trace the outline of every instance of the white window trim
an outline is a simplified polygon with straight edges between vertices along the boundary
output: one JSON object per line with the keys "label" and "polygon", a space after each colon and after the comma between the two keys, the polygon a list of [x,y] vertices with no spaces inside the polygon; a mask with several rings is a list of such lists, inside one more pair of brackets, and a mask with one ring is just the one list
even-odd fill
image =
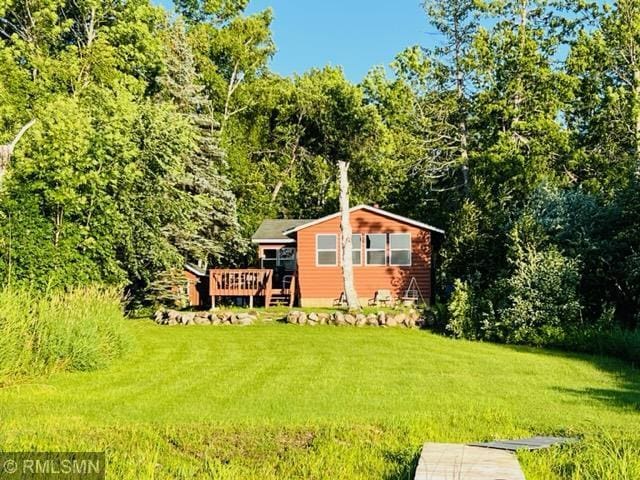
{"label": "white window trim", "polygon": [[[392,233],[388,235],[389,251],[389,266],[412,266],[412,238],[410,233]],[[405,264],[403,263],[392,263],[392,252],[397,251],[406,251],[407,249],[403,248],[401,249],[395,248],[394,250],[391,246],[391,236],[409,236],[409,249],[408,247],[409,257],[409,262]]]}
{"label": "white window trim", "polygon": [[[370,232],[365,234],[364,244],[365,266],[378,267],[383,267],[387,266],[387,244],[388,242],[386,233],[374,233]],[[367,247],[366,240],[366,236],[379,235],[385,236],[384,244],[385,245],[383,249],[371,249]],[[384,251],[384,264],[376,264],[378,263],[370,264],[368,261],[368,256],[367,254],[369,251],[374,252]]]}
{"label": "white window trim", "polygon": [[[334,233],[318,233],[315,237],[315,259],[316,267],[334,267],[338,266],[339,252],[339,248],[338,235]],[[332,236],[335,238],[335,242],[336,248],[334,249],[319,249],[318,244],[318,236]],[[319,260],[319,252],[323,251],[328,251],[332,252],[335,251],[336,255],[336,262],[333,264],[320,264],[318,260]]]}
{"label": "white window trim", "polygon": [[[360,237],[360,249],[359,247],[360,253],[360,262],[358,263],[353,263],[352,261],[353,266],[361,266],[364,264],[363,253],[363,243],[365,234],[363,234],[359,232],[355,233],[352,233],[352,243],[353,241],[353,236],[355,235],[359,235]],[[353,248],[353,242],[352,245],[352,259],[353,257],[353,253],[356,249]]]}

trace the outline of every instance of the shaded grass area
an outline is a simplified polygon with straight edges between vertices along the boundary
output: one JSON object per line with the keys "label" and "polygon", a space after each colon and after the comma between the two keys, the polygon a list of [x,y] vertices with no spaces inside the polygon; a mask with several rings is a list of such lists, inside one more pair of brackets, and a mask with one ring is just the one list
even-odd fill
{"label": "shaded grass area", "polygon": [[591,478],[595,479],[640,478],[640,442],[638,430],[640,387],[639,371],[613,359],[452,340],[421,331],[399,329],[319,327],[267,324],[245,327],[161,327],[147,321],[135,321],[128,327],[139,348],[104,371],[57,375],[39,383],[18,385],[0,390],[0,449],[107,450],[110,478],[364,478],[410,479],[423,441],[466,442],[540,434],[581,436],[580,444],[520,456],[528,479]]}

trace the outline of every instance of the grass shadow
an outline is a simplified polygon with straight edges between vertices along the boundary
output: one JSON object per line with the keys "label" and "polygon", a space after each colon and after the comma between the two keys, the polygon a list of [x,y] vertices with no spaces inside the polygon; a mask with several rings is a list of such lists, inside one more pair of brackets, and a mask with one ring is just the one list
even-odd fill
{"label": "grass shadow", "polygon": [[558,386],[554,390],[577,396],[582,399],[588,398],[615,408],[624,409],[640,410],[640,369],[627,361],[612,357],[601,355],[570,352],[557,349],[546,349],[523,346],[506,345],[506,347],[519,352],[533,353],[587,362],[604,372],[615,376],[619,388],[610,388],[606,389],[589,387],[575,389]]}

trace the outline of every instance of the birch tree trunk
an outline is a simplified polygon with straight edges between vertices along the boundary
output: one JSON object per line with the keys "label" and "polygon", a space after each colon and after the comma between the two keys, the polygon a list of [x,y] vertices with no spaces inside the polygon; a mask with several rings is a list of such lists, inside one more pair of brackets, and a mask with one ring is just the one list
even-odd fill
{"label": "birch tree trunk", "polygon": [[10,143],[4,145],[0,145],[0,181],[5,173],[10,163],[11,157],[15,148],[15,147],[21,138],[26,132],[35,122],[35,120],[31,120],[31,121],[24,125],[18,133]]}
{"label": "birch tree trunk", "polygon": [[358,297],[354,284],[352,254],[352,230],[350,224],[349,199],[349,190],[348,173],[349,163],[344,161],[338,161],[339,175],[339,198],[341,217],[341,242],[342,268],[345,298],[348,308],[356,310],[360,309]]}

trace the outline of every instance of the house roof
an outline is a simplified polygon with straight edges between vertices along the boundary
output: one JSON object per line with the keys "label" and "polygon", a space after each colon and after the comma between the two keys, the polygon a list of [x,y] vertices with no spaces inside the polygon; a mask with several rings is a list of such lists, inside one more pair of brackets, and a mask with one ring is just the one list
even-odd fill
{"label": "house roof", "polygon": [[308,219],[265,219],[261,224],[252,237],[252,243],[293,243],[294,240],[285,235],[283,232],[290,229],[295,228],[301,225],[307,224],[313,220]]}
{"label": "house roof", "polygon": [[[364,210],[402,222],[411,225],[421,228],[430,230],[444,235],[445,231],[425,223],[420,222],[374,207],[367,205],[358,205],[351,208],[350,213],[359,210]],[[339,216],[341,212],[339,212],[314,220],[307,220],[306,223],[301,223],[291,227],[283,232],[283,235],[289,235],[305,228],[321,223],[325,221]]]}
{"label": "house roof", "polygon": [[184,268],[189,271],[199,276],[205,276],[206,274],[206,269],[202,269],[194,265],[189,263],[185,263]]}

